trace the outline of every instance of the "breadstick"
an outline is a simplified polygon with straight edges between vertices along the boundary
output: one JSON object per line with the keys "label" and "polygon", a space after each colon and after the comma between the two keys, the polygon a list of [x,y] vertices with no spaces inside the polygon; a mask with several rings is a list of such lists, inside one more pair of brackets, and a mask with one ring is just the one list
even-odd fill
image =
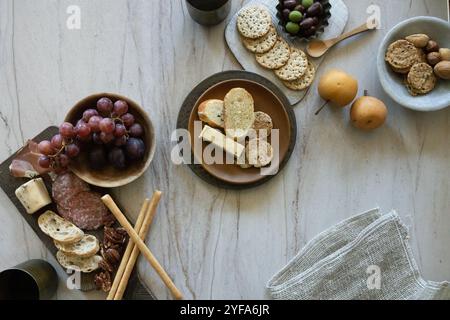
{"label": "breadstick", "polygon": [[161,279],[171,292],[172,296],[176,299],[182,299],[182,295],[169,276],[145,244],[140,238],[138,234],[134,230],[124,215],[120,210],[113,200],[110,195],[106,195],[102,197],[102,200],[119,222],[139,249],[143,255],[148,261],[154,269],[157,272]]}
{"label": "breadstick", "polygon": [[[138,247],[133,243],[133,248],[130,256],[128,260],[122,277],[119,286],[113,300],[121,300],[125,291],[130,277],[140,252]],[[155,191],[150,204],[147,209],[144,220],[140,229],[138,233],[140,238],[143,240],[145,240],[150,226],[157,211],[157,206],[160,200],[162,192],[158,191]]]}
{"label": "breadstick", "polygon": [[[129,260],[134,247],[134,243],[130,240],[128,243],[120,264],[115,276],[111,289],[108,294],[107,300],[113,300],[122,278],[127,264]],[[150,202],[150,199],[146,198],[143,203],[135,225],[135,230],[138,231],[140,230],[143,223],[145,217],[147,213]]]}

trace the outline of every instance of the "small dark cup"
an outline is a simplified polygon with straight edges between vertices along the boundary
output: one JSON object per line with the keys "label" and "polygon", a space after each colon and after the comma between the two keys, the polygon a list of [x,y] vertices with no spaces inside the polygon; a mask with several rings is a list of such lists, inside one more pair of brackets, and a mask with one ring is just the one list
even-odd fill
{"label": "small dark cup", "polygon": [[209,26],[217,25],[225,19],[228,15],[231,9],[231,0],[186,0],[188,11],[193,20],[202,25]]}
{"label": "small dark cup", "polygon": [[33,259],[20,264],[12,268],[0,272],[0,300],[49,300],[55,293],[57,288],[58,280],[57,274],[54,268],[47,262],[43,260]]}

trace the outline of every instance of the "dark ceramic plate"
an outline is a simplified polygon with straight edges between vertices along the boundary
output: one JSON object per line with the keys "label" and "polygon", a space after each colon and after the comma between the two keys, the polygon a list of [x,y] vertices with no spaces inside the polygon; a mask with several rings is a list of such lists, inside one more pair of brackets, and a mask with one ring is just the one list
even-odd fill
{"label": "dark ceramic plate", "polygon": [[253,73],[242,71],[228,71],[214,75],[200,83],[188,96],[182,106],[178,119],[177,127],[189,130],[192,143],[195,139],[203,146],[200,151],[193,152],[193,158],[202,159],[202,152],[207,143],[202,143],[194,131],[194,121],[199,121],[197,110],[200,103],[209,99],[223,99],[227,92],[233,88],[238,87],[244,88],[252,95],[255,102],[255,111],[262,111],[270,115],[273,121],[274,129],[279,129],[279,158],[272,166],[278,165],[279,169],[275,175],[262,175],[259,168],[243,169],[237,165],[225,164],[190,164],[190,168],[200,177],[208,182],[221,187],[233,189],[243,189],[257,186],[266,182],[281,171],[289,159],[295,146],[297,127],[294,113],[286,97],[275,85],[265,78]]}

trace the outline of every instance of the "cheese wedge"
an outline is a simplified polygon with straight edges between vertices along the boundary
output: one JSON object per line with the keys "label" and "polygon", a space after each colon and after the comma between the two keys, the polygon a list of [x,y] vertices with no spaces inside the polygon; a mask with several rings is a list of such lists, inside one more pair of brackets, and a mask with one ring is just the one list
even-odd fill
{"label": "cheese wedge", "polygon": [[232,139],[227,137],[221,132],[206,125],[205,125],[199,137],[205,141],[209,142],[222,149],[229,154],[235,157],[235,158],[239,158],[245,150],[244,146],[236,142]]}
{"label": "cheese wedge", "polygon": [[17,188],[15,192],[17,197],[21,203],[25,208],[28,214],[32,214],[51,203],[52,201],[42,178],[36,178],[38,179],[31,180]]}

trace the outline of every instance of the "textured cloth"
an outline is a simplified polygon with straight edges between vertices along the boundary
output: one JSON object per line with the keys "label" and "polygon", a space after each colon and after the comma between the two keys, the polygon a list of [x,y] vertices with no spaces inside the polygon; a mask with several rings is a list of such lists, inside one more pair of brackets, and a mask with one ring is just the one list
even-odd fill
{"label": "textured cloth", "polygon": [[380,214],[379,210],[375,209],[342,222],[319,235],[306,245],[293,260],[270,280],[267,285],[269,291],[274,299],[304,300],[309,299],[319,300],[323,299],[340,300],[354,299],[359,300],[379,300],[416,299],[420,300],[439,299],[450,299],[450,287],[448,282],[441,283],[426,281],[420,276],[418,267],[414,260],[408,241],[408,232],[395,211],[385,215]]}

